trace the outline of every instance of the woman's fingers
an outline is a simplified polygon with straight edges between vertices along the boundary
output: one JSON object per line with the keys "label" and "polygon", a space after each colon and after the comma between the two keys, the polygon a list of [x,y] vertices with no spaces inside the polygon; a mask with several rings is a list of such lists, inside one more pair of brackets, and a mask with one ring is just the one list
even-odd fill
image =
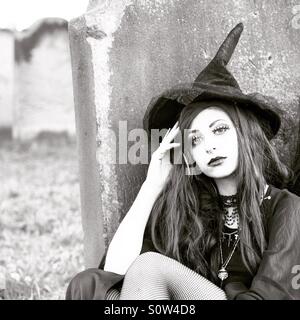
{"label": "woman's fingers", "polygon": [[167,136],[171,129],[172,128],[169,128],[163,138],[163,139]]}
{"label": "woman's fingers", "polygon": [[177,132],[179,128],[178,125],[178,120],[171,129],[168,135],[174,133],[176,130]]}
{"label": "woman's fingers", "polygon": [[175,143],[176,142],[172,143],[166,144],[162,146],[160,146],[157,150],[157,154],[159,159],[161,160],[165,155],[167,151],[173,148],[176,148],[180,146],[182,144],[178,143]]}
{"label": "woman's fingers", "polygon": [[163,148],[166,150],[166,151],[173,148],[179,147],[181,144],[179,143],[177,143],[173,142],[175,143],[170,143]]}
{"label": "woman's fingers", "polygon": [[175,137],[178,133],[180,130],[178,126],[178,121],[177,121],[172,128],[169,128],[164,137],[158,148],[155,153],[158,157],[160,159],[162,159],[167,151],[173,148],[175,148],[181,145],[181,143],[173,142],[174,143],[170,142],[173,141]]}
{"label": "woman's fingers", "polygon": [[180,130],[178,126],[178,122],[176,122],[174,126],[170,129],[168,130],[161,143],[161,144],[170,143],[176,136]]}

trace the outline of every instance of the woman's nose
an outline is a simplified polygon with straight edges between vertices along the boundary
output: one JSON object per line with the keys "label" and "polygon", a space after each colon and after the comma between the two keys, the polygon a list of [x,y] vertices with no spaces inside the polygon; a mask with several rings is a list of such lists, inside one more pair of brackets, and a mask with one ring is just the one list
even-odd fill
{"label": "woman's nose", "polygon": [[210,148],[206,148],[206,152],[207,154],[211,154],[217,149],[214,147],[208,147]]}

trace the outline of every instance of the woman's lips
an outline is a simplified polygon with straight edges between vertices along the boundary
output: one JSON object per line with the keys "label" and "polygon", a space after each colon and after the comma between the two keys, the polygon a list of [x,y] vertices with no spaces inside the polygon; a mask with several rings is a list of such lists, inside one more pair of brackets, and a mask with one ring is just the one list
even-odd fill
{"label": "woman's lips", "polygon": [[223,162],[227,157],[216,157],[214,158],[213,158],[209,161],[207,165],[210,166],[216,166],[222,164]]}

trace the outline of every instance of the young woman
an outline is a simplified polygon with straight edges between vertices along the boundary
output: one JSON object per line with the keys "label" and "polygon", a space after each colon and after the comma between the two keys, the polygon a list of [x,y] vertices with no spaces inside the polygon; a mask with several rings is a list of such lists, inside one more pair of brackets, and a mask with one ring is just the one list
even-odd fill
{"label": "young woman", "polygon": [[[300,198],[286,190],[272,186],[272,181],[285,180],[289,171],[280,161],[270,142],[279,129],[280,119],[274,109],[255,96],[242,93],[236,81],[226,68],[228,62],[239,39],[243,27],[240,23],[230,32],[212,61],[200,74],[192,85],[168,90],[149,104],[144,120],[145,128],[149,131],[155,128],[170,128],[158,148],[152,155],[146,179],[132,206],[120,225],[98,269],[89,269],[77,275],[71,282],[67,291],[67,299],[282,299],[300,299],[300,292],[297,274],[300,263]],[[179,160],[174,156],[171,161],[169,152],[181,150]],[[183,137],[179,143],[175,141],[182,133]]]}

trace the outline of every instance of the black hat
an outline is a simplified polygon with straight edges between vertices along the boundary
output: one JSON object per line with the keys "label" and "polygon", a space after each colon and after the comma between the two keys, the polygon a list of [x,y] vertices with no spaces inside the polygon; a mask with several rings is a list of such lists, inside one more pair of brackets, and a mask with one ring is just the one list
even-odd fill
{"label": "black hat", "polygon": [[216,55],[207,66],[198,76],[194,82],[177,86],[165,91],[158,96],[153,98],[148,106],[143,120],[144,128],[147,130],[154,129],[171,128],[178,119],[179,115],[183,108],[189,104],[199,101],[219,100],[238,103],[239,106],[253,112],[257,118],[269,139],[273,138],[279,130],[281,121],[279,114],[273,110],[277,109],[269,102],[267,97],[257,93],[248,94],[244,94],[241,90],[237,82],[230,72],[226,68],[226,67],[234,51],[243,30],[243,24],[239,23],[230,32],[220,47]]}

